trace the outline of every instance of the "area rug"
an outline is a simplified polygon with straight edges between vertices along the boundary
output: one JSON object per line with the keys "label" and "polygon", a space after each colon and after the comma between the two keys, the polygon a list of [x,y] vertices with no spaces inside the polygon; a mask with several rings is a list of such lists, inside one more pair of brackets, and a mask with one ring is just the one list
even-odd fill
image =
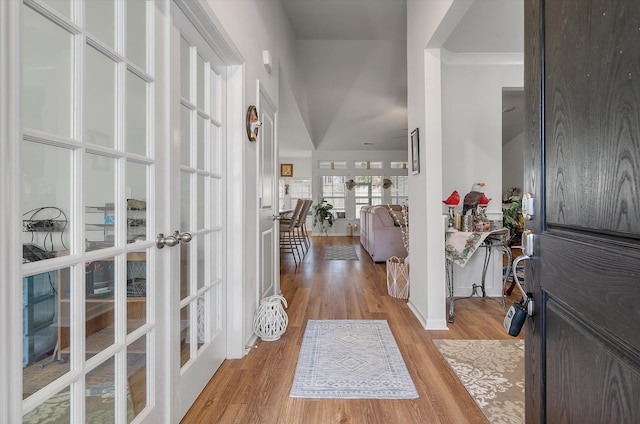
{"label": "area rug", "polygon": [[491,424],[507,424],[524,423],[524,340],[450,340],[441,339],[432,340]]}
{"label": "area rug", "polygon": [[296,398],[388,399],[416,399],[418,395],[388,324],[385,320],[309,320],[303,340],[290,396]]}
{"label": "area rug", "polygon": [[[86,390],[85,404],[86,412],[86,422],[94,424],[110,424],[115,422],[115,395],[114,388],[112,383],[107,383],[90,388]],[[23,424],[55,424],[70,423],[70,392],[65,390],[46,401],[34,410],[23,417]],[[132,399],[129,391],[127,389],[127,422],[131,422],[135,417]]]}
{"label": "area rug", "polygon": [[327,246],[325,253],[325,260],[359,260],[355,247],[351,246]]}

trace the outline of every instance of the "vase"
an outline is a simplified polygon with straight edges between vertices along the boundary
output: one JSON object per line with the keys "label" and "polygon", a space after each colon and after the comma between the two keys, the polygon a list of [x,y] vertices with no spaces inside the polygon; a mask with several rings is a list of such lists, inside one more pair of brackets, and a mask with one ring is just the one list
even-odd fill
{"label": "vase", "polygon": [[253,323],[253,331],[264,341],[273,341],[277,340],[285,333],[288,323],[288,317],[282,305],[288,307],[286,300],[282,295],[274,295],[261,300],[258,310],[256,312]]}

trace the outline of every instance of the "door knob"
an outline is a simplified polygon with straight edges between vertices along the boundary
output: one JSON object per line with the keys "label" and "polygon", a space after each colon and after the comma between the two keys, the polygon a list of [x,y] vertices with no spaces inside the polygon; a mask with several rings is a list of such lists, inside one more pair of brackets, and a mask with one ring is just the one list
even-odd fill
{"label": "door knob", "polygon": [[165,237],[163,233],[159,233],[156,238],[156,245],[158,249],[162,249],[165,245],[169,247],[173,247],[179,243],[179,239],[175,235]]}
{"label": "door knob", "polygon": [[191,234],[187,232],[181,233],[177,230],[175,230],[173,235],[180,243],[184,243],[184,244],[188,243],[192,240],[192,236]]}

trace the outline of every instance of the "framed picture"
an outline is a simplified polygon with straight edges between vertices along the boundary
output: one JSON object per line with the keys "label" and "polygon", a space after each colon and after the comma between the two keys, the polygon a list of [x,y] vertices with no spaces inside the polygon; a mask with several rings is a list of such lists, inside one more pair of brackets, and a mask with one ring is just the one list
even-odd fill
{"label": "framed picture", "polygon": [[412,169],[412,173],[415,175],[420,173],[420,167],[419,144],[419,134],[418,127],[411,132],[411,153]]}
{"label": "framed picture", "polygon": [[293,164],[281,164],[280,167],[280,176],[283,177],[292,177],[293,175]]}

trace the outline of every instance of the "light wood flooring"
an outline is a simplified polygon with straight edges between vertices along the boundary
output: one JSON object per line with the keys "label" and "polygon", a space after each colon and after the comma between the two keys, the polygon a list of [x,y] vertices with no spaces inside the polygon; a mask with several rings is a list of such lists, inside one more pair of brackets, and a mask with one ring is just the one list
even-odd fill
{"label": "light wood flooring", "polygon": [[[307,424],[352,423],[374,424],[391,423],[411,424],[416,423],[488,423],[485,417],[432,343],[432,339],[509,339],[501,323],[505,314],[500,304],[492,299],[473,298],[456,301],[456,320],[447,331],[425,331],[409,309],[405,301],[388,297],[386,289],[386,267],[384,263],[374,264],[361,246],[357,237],[312,237],[312,247],[300,266],[295,267],[290,254],[284,254],[281,263],[281,289],[288,302],[289,325],[285,335],[276,342],[258,342],[257,347],[242,359],[225,361],[183,419],[182,423],[303,423]],[[420,396],[414,400],[372,400],[302,399],[289,397],[298,356],[306,324],[308,319],[387,319]],[[354,244],[360,261],[326,261],[324,257],[325,246]],[[518,300],[516,290],[507,303]]]}

